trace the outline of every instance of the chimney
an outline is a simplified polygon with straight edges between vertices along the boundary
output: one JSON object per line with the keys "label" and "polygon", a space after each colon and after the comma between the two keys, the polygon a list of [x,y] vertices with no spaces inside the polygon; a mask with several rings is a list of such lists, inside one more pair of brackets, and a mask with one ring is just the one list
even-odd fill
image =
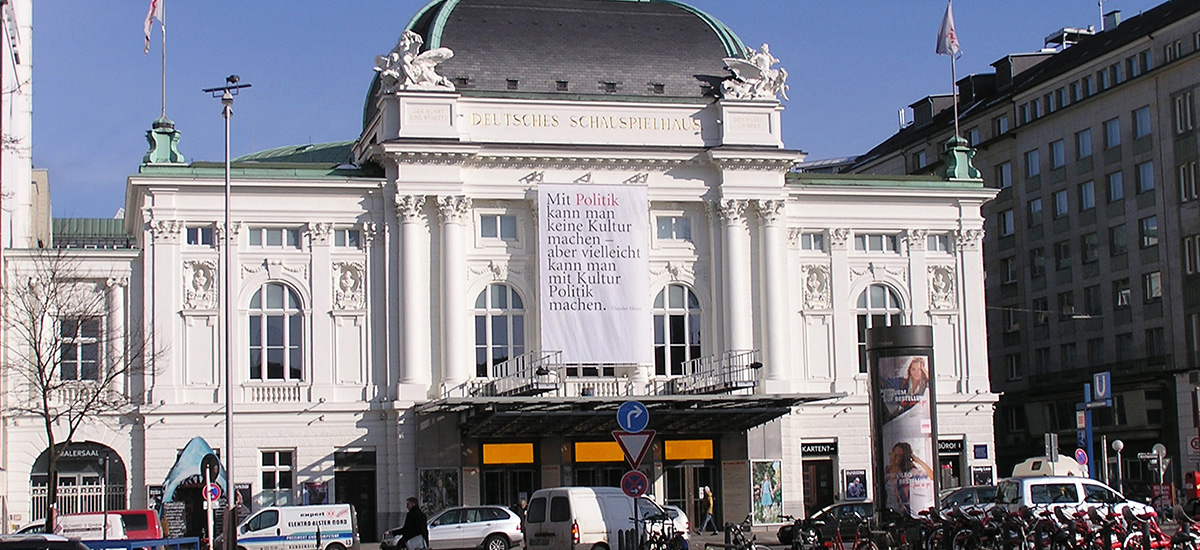
{"label": "chimney", "polygon": [[1114,10],[1104,15],[1103,22],[1103,26],[1102,30],[1109,30],[1114,29],[1121,23],[1121,12],[1118,10]]}

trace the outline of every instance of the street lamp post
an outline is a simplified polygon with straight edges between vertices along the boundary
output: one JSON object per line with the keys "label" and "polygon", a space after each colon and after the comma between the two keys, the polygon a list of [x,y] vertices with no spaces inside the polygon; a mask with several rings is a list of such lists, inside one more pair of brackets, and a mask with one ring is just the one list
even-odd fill
{"label": "street lamp post", "polygon": [[231,345],[231,331],[233,310],[232,303],[233,268],[231,210],[230,122],[232,115],[233,98],[241,88],[249,88],[251,84],[238,84],[240,78],[236,75],[227,76],[225,86],[203,90],[213,96],[221,98],[224,127],[224,208],[222,239],[224,267],[223,318],[225,373],[225,442],[223,451],[226,473],[226,506],[223,523],[224,549],[236,549],[236,514],[234,492],[234,458],[233,417],[232,413],[234,372]]}
{"label": "street lamp post", "polygon": [[1111,446],[1116,453],[1117,461],[1117,491],[1124,494],[1123,487],[1122,462],[1121,453],[1124,447],[1123,440],[1117,439],[1112,442]]}

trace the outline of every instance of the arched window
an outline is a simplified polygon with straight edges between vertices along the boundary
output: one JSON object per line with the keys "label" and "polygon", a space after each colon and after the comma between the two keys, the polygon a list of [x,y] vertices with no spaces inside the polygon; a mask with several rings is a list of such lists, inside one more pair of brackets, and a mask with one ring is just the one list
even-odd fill
{"label": "arched window", "polygon": [[518,293],[509,285],[501,283],[493,283],[486,288],[478,295],[475,306],[476,377],[489,377],[488,367],[525,353],[525,313],[523,303]]}
{"label": "arched window", "polygon": [[701,353],[701,311],[697,297],[688,287],[678,284],[669,284],[657,296],[654,301],[655,361],[655,373],[660,376],[684,374],[683,366],[686,361],[698,358]]}
{"label": "arched window", "polygon": [[901,307],[900,299],[890,287],[883,285],[878,284],[870,286],[861,293],[857,302],[858,343],[859,359],[859,373],[868,373],[868,366],[866,348],[866,333],[868,328],[884,326],[896,326],[904,324],[904,313]]}
{"label": "arched window", "polygon": [[256,381],[297,381],[302,379],[303,365],[303,315],[298,297],[292,289],[280,283],[266,283],[252,296],[249,307],[249,329],[250,379]]}

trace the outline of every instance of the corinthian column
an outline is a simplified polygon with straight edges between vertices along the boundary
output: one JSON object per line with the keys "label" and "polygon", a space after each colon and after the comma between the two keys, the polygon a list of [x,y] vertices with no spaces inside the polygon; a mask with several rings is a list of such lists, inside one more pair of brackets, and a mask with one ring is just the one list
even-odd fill
{"label": "corinthian column", "polygon": [[752,350],[753,346],[749,254],[750,241],[745,212],[748,205],[748,200],[723,200],[716,206],[724,224],[724,246],[725,252],[724,281],[723,285],[726,301],[727,350]]}
{"label": "corinthian column", "polygon": [[443,196],[438,199],[442,239],[441,283],[442,353],[443,362],[441,378],[446,387],[455,387],[469,378],[472,345],[468,338],[471,333],[465,321],[465,295],[466,252],[464,242],[464,225],[471,208],[471,199],[464,196]]}
{"label": "corinthian column", "polygon": [[788,336],[788,311],[790,303],[787,285],[787,258],[786,239],[783,227],[785,200],[764,200],[757,203],[757,210],[763,224],[762,232],[763,282],[764,293],[761,303],[765,309],[766,319],[765,365],[767,384],[785,382],[788,378],[789,343]]}
{"label": "corinthian column", "polygon": [[429,288],[425,266],[420,256],[421,244],[425,218],[424,213],[425,197],[413,195],[395,195],[395,206],[400,225],[401,238],[400,249],[400,304],[402,321],[401,334],[402,347],[401,358],[403,363],[400,367],[400,383],[405,384],[429,384],[431,375],[428,349],[429,343]]}

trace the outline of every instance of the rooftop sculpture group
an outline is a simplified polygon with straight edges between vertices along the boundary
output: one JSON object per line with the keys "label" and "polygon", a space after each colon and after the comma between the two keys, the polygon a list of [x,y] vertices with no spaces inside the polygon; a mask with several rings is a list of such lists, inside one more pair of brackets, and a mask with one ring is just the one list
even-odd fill
{"label": "rooftop sculpture group", "polygon": [[456,86],[449,79],[436,73],[434,69],[439,64],[453,57],[453,52],[448,48],[442,47],[420,52],[424,42],[420,35],[407,29],[400,38],[396,46],[389,54],[376,56],[374,70],[380,74],[384,93],[390,93],[404,89],[441,90],[454,91]]}
{"label": "rooftop sculpture group", "polygon": [[786,92],[788,86],[785,84],[788,74],[783,68],[775,69],[770,67],[780,61],[771,55],[767,44],[763,44],[758,52],[748,48],[746,59],[736,58],[724,58],[727,68],[733,73],[733,77],[724,81],[722,85],[723,94],[727,99],[748,100],[773,100],[780,96],[784,99],[788,99]]}

